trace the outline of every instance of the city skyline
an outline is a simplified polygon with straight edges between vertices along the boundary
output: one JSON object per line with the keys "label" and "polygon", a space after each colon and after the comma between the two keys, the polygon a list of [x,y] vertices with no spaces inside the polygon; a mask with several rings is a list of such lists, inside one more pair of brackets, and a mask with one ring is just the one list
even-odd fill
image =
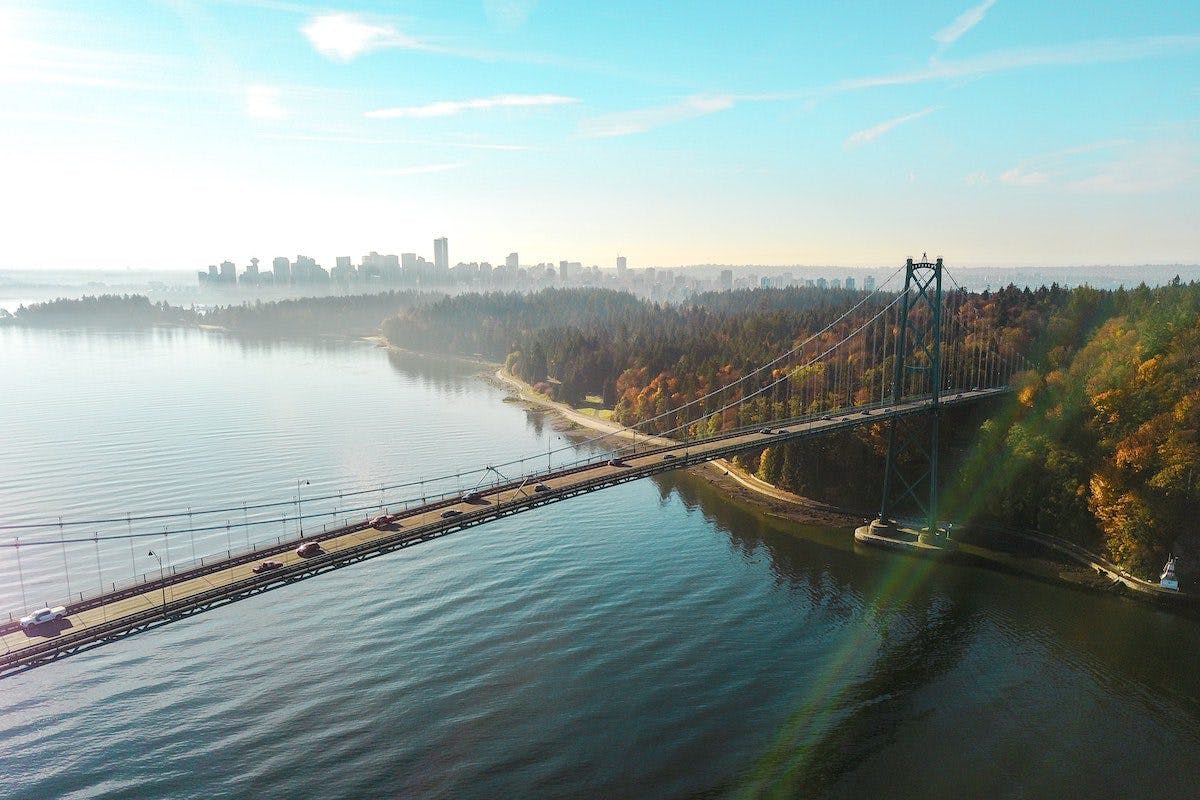
{"label": "city skyline", "polygon": [[1,139],[8,190],[0,204],[9,231],[0,268],[198,268],[214,252],[344,252],[344,242],[370,242],[383,253],[454,231],[457,261],[499,260],[495,242],[517,242],[532,263],[570,258],[609,265],[618,253],[637,253],[643,265],[718,263],[878,265],[932,246],[962,266],[1194,263],[1200,260],[1195,210],[1200,204],[1199,84],[1200,12],[1193,3],[1059,7],[1008,0],[899,5],[868,9],[609,6],[568,11],[534,3],[392,4],[350,1],[333,6],[251,0],[215,0],[190,4],[49,2],[0,8]]}

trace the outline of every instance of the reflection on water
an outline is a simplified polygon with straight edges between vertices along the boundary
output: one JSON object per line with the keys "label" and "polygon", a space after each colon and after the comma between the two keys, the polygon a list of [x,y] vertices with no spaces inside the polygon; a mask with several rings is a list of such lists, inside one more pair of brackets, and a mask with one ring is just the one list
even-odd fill
{"label": "reflection on water", "polygon": [[[10,764],[0,797],[404,796],[409,797],[763,797],[1189,796],[1200,759],[1200,680],[1191,662],[1200,648],[1197,623],[1146,606],[960,563],[942,564],[854,547],[848,531],[793,526],[725,498],[700,477],[672,473],[586,495],[282,589],[7,680],[0,695],[0,763]],[[539,466],[560,435],[542,413],[501,402],[505,392],[476,378],[479,367],[394,354],[360,343],[247,342],[241,338],[175,330],[125,335],[0,331],[0,350],[13,386],[0,402],[10,455],[0,485],[3,514],[22,519],[68,504],[81,514],[112,507],[113,483],[95,477],[120,462],[129,501],[208,504],[249,483],[284,494],[298,472],[325,486],[347,486],[414,472],[421,463],[450,469],[512,451],[532,453]],[[126,549],[103,569],[133,568]]]}

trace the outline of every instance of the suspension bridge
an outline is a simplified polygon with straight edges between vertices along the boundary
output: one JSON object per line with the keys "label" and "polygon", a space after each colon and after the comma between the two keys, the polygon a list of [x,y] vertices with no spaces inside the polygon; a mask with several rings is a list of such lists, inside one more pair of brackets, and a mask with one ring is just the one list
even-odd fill
{"label": "suspension bridge", "polygon": [[[451,475],[303,498],[299,482],[295,498],[195,510],[0,524],[0,555],[12,556],[20,586],[22,609],[0,622],[1,677],[282,586],[508,516],[675,469],[873,424],[887,430],[887,451],[879,519],[872,525],[876,536],[897,530],[896,509],[922,517],[915,529],[924,543],[935,546],[946,539],[938,517],[938,435],[942,410],[1005,394],[1013,376],[1027,366],[1023,356],[1003,340],[978,297],[962,290],[944,291],[943,276],[953,279],[940,259],[908,262],[819,331],[803,337],[774,359],[627,428],[535,455],[530,454]],[[17,619],[30,609],[21,565],[22,550],[62,552],[64,593],[62,618],[24,628]],[[190,536],[193,557],[173,564],[151,550],[159,568],[136,575],[135,547],[178,544],[181,536]],[[96,548],[96,583],[75,593],[68,550],[91,544]],[[104,580],[99,545],[129,547],[131,572],[123,581]],[[223,531],[226,547],[196,555],[195,534],[210,541]],[[246,546],[233,547],[230,512],[243,515]],[[251,540],[250,530],[292,529],[297,532]],[[301,556],[299,545],[315,541]]]}

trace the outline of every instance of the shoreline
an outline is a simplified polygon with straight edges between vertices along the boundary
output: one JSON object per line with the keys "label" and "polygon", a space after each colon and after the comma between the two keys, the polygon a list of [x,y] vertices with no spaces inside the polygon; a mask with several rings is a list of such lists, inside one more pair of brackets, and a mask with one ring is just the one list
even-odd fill
{"label": "shoreline", "polygon": [[[724,459],[717,459],[704,465],[687,470],[717,487],[730,497],[753,505],[766,514],[800,524],[852,528],[862,522],[862,515],[789,492],[759,479]],[[573,425],[629,440],[652,444],[669,444],[672,440],[640,433],[618,423],[585,414],[565,404],[551,399],[537,392],[528,384],[500,366],[490,377],[499,385],[515,393],[517,401],[552,412]]]}
{"label": "shoreline", "polygon": [[[1082,590],[1120,595],[1151,603],[1165,602],[1175,606],[1195,605],[1198,599],[1189,592],[1171,592],[1132,575],[1095,554],[1048,534],[976,526],[977,533],[968,533],[960,546],[961,556],[994,569],[1017,572],[1028,577]],[[867,521],[862,515],[789,492],[759,479],[722,458],[687,470],[718,488],[731,499],[745,503],[770,516],[796,524],[851,529]],[[586,414],[564,403],[552,400],[506,370],[502,365],[470,359],[459,359],[490,368],[484,377],[513,393],[515,401],[556,414],[559,419],[576,427],[647,443],[660,444],[670,440],[636,432],[618,423]],[[998,541],[994,538],[1002,533],[1014,536],[1018,541]],[[1018,544],[1035,547],[1038,553],[1022,552]]]}

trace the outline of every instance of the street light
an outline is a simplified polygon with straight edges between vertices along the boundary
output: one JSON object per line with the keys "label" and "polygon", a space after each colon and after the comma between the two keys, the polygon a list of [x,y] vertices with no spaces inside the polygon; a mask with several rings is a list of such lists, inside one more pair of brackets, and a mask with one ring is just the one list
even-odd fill
{"label": "street light", "polygon": [[162,559],[152,549],[148,553],[148,557],[154,557],[158,562],[160,570],[160,585],[162,592],[162,602],[163,616],[166,617],[166,605],[165,582],[164,569]]}
{"label": "street light", "polygon": [[301,505],[301,485],[309,485],[311,481],[303,479],[301,480],[297,480],[297,507],[299,530],[300,538],[303,538],[303,527]]}

